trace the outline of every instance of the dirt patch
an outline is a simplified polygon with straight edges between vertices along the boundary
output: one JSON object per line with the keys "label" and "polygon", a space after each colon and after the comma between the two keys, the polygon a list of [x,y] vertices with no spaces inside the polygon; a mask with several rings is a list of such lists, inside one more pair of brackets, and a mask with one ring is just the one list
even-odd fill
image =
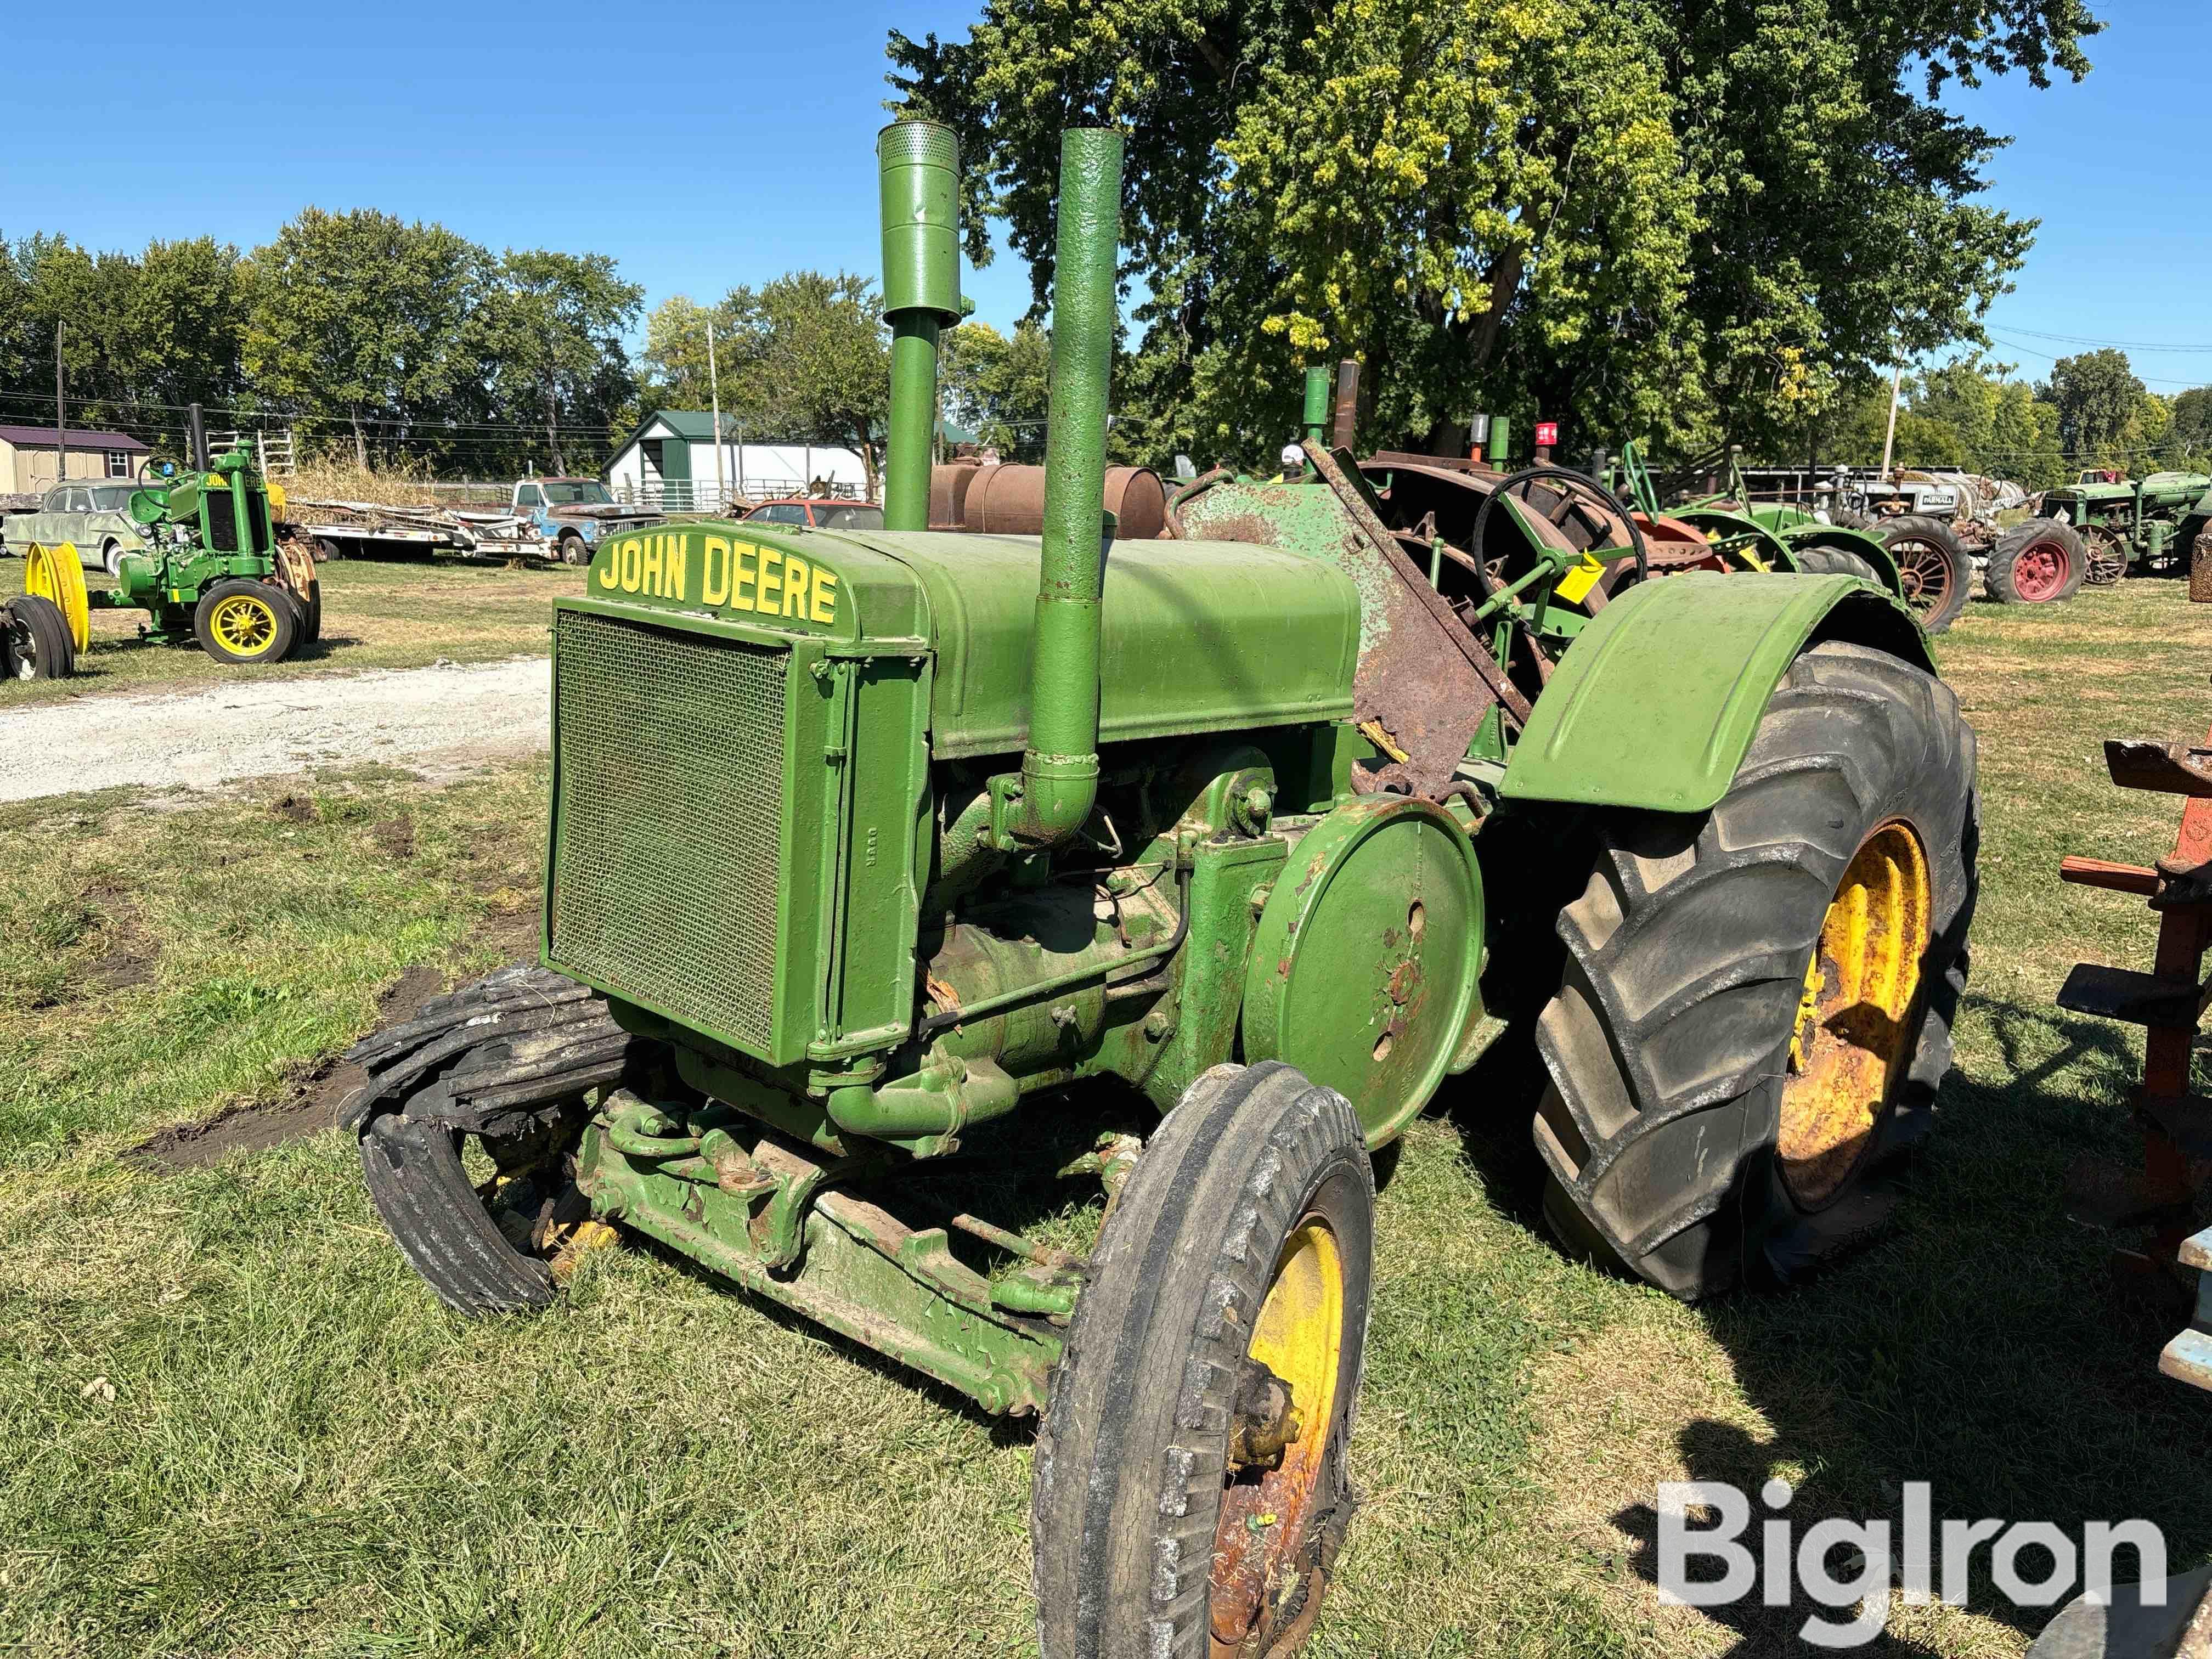
{"label": "dirt patch", "polygon": [[[340,1105],[352,1091],[367,1081],[366,1073],[332,1056],[325,1057],[296,1078],[277,1102],[229,1105],[205,1119],[167,1128],[123,1154],[128,1160],[179,1170],[206,1167],[234,1152],[261,1151],[332,1127]],[[406,970],[379,999],[379,1028],[402,1022],[448,988],[447,970],[420,964]]]}
{"label": "dirt patch", "polygon": [[380,852],[395,863],[408,862],[414,857],[416,842],[415,825],[410,815],[403,812],[395,817],[378,823],[370,830],[371,838]]}
{"label": "dirt patch", "polygon": [[313,803],[307,798],[288,793],[271,802],[269,810],[272,816],[296,823],[308,823],[315,821],[317,815]]}

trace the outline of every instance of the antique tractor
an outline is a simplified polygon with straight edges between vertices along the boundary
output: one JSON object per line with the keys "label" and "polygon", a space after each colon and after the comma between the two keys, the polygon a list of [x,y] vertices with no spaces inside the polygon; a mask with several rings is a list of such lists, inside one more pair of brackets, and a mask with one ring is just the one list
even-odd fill
{"label": "antique tractor", "polygon": [[918,121],[880,135],[886,302],[895,371],[883,532],[700,521],[611,538],[554,617],[554,766],[541,962],[493,974],[354,1049],[369,1077],[347,1105],[370,1194],[407,1259],[453,1309],[480,1314],[543,1306],[590,1247],[629,1231],[1004,1413],[1038,1415],[1031,1520],[1041,1648],[1050,1656],[1288,1653],[1310,1631],[1356,1501],[1348,1460],[1373,1284],[1375,1156],[1499,1040],[1541,1052],[1548,1087],[1459,1094],[1458,1109],[1528,1122],[1559,1228],[1577,1248],[1688,1297],[1790,1276],[1865,1233],[1893,1155],[1924,1127],[1948,1059],[1975,884],[1974,740],[1902,604],[1850,575],[1626,580],[1595,611],[1556,598],[1563,583],[1650,568],[1638,541],[1550,550],[1473,599],[1432,585],[1338,458],[1310,440],[1301,477],[1183,504],[1187,537],[1120,539],[1101,507],[1120,199],[1121,136],[1079,130],[1063,140],[1044,529],[1040,538],[927,532],[939,333],[960,316],[953,137]]}
{"label": "antique tractor", "polygon": [[150,643],[196,643],[216,661],[237,665],[275,664],[320,636],[319,580],[305,550],[279,543],[274,532],[270,497],[243,444],[178,476],[173,471],[132,493],[128,511],[147,530],[148,550],[124,552],[117,562],[115,586],[87,592],[76,549],[30,547],[35,593],[38,568],[49,571],[55,599],[81,652],[88,642],[88,613],[93,610],[144,610],[152,618],[139,632]]}
{"label": "antique tractor", "polygon": [[2159,574],[2180,574],[2189,569],[2198,543],[2212,523],[2212,477],[2197,473],[2160,472],[2139,480],[2109,482],[2085,481],[2044,492],[2035,514],[2009,532],[2041,557],[2030,569],[2030,586],[2050,586],[2050,572],[2064,562],[2070,581],[2068,595],[2085,581],[2096,586],[2117,581],[2131,571]]}

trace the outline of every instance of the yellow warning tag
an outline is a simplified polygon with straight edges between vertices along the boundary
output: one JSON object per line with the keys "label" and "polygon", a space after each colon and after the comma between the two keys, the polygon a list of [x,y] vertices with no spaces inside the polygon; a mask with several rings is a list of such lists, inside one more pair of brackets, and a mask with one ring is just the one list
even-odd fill
{"label": "yellow warning tag", "polygon": [[1607,564],[1593,554],[1585,552],[1578,564],[1570,569],[1557,585],[1554,591],[1557,597],[1570,603],[1579,603],[1603,574]]}

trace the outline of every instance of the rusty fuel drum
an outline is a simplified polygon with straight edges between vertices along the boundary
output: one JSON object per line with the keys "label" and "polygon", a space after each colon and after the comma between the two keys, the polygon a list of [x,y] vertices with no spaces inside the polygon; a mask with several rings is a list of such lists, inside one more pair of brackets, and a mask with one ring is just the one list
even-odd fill
{"label": "rusty fuel drum", "polygon": [[[976,465],[955,464],[933,469],[931,495],[931,528],[977,533],[1036,535],[1042,527],[1046,468],[1020,465]],[[1115,515],[1117,540],[1154,539],[1162,535],[1165,522],[1165,490],[1158,473],[1147,467],[1110,467],[1105,471],[1103,506]]]}

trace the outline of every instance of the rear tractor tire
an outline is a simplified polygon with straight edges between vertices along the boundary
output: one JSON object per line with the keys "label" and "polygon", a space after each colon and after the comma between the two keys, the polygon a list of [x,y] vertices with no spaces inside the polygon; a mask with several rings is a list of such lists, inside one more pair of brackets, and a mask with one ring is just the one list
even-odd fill
{"label": "rear tractor tire", "polygon": [[2082,537],[2071,525],[2056,520],[2030,518],[2006,530],[1990,551],[1984,579],[1991,599],[2004,604],[2048,604],[2072,599],[2089,575],[2090,560]]}
{"label": "rear tractor tire", "polygon": [[1874,526],[1898,568],[1904,599],[1929,635],[1942,634],[1963,612],[1970,595],[1972,572],[1971,561],[1952,529],[1942,520],[1923,515],[1910,514],[1885,520]]}
{"label": "rear tractor tire", "polygon": [[1041,1650],[1053,1659],[1206,1659],[1211,1654],[1291,1655],[1310,1633],[1355,1502],[1345,1464],[1360,1382],[1371,1281],[1374,1187],[1359,1121],[1346,1098],[1280,1061],[1214,1067],[1188,1090],[1147,1146],[1104,1225],[1058,1367],[1035,1455],[1030,1528]]}
{"label": "rear tractor tire", "polygon": [[281,662],[289,655],[298,637],[300,617],[288,593],[269,583],[233,577],[213,584],[193,609],[194,636],[209,656],[228,665],[252,665]]}
{"label": "rear tractor tire", "polygon": [[1848,574],[1881,586],[1879,574],[1866,558],[1849,550],[1816,544],[1797,548],[1796,551],[1802,572],[1811,574]]}
{"label": "rear tractor tire", "polygon": [[60,607],[44,597],[25,594],[0,605],[0,669],[9,678],[31,681],[69,678],[75,673],[76,653],[68,623]]}
{"label": "rear tractor tire", "polygon": [[1567,967],[1535,1035],[1552,1079],[1532,1127],[1548,1172],[1546,1216],[1567,1243],[1687,1300],[1752,1283],[1787,1282],[1870,1235],[1888,1218],[1893,1157],[1925,1133],[1951,1055],[1951,1029],[1966,969],[1966,938],[1976,894],[1975,739],[1948,686],[1917,667],[1862,647],[1828,642],[1801,654],[1774,695],[1727,795],[1706,814],[1619,813],[1599,825],[1601,850],[1584,892],[1559,918]]}

